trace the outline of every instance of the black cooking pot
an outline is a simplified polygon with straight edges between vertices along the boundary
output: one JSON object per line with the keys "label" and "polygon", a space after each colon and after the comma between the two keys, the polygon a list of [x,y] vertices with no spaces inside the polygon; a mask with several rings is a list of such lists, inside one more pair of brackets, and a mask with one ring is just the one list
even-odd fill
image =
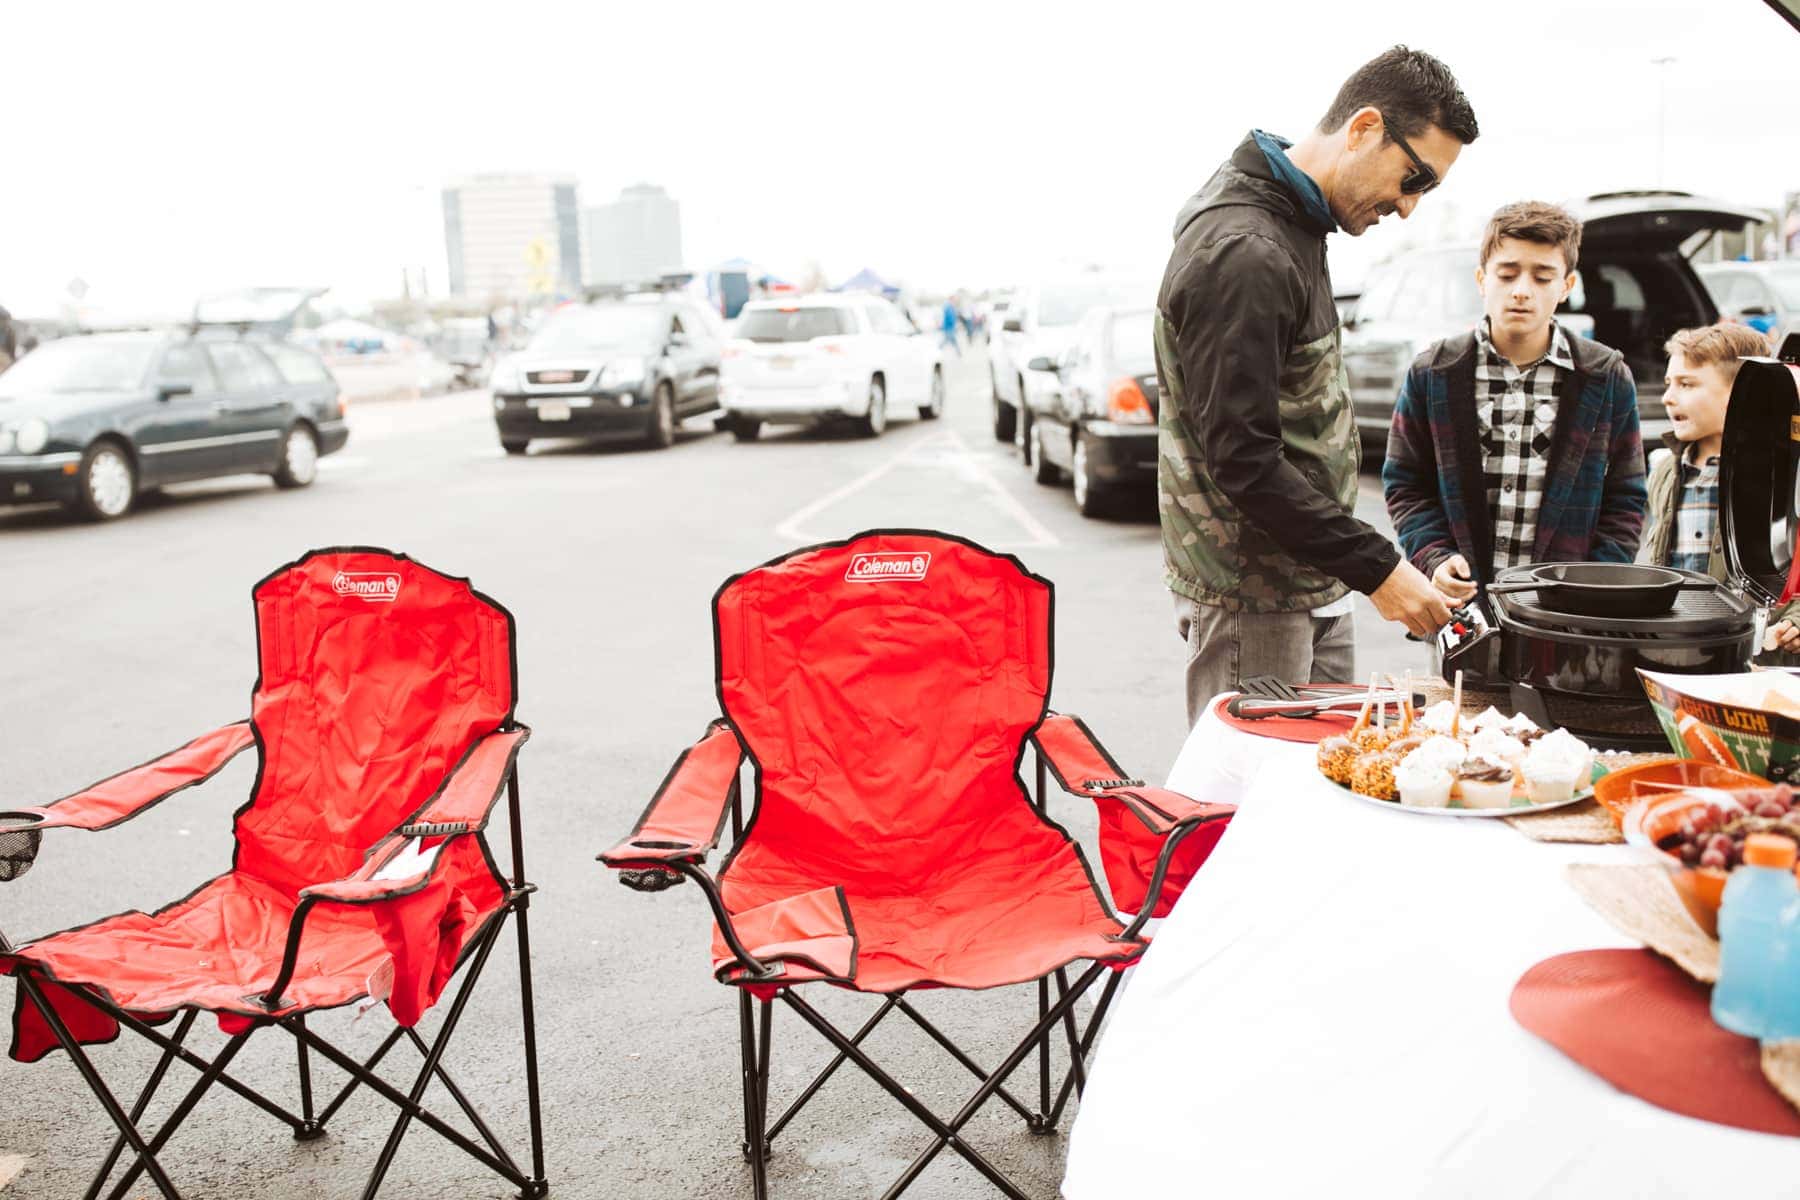
{"label": "black cooking pot", "polygon": [[1539,605],[1553,611],[1579,615],[1625,618],[1645,618],[1666,614],[1673,608],[1679,592],[1686,588],[1714,588],[1714,580],[1695,578],[1669,568],[1622,563],[1580,562],[1545,564],[1530,568],[1530,577],[1488,585],[1489,594],[1536,591]]}

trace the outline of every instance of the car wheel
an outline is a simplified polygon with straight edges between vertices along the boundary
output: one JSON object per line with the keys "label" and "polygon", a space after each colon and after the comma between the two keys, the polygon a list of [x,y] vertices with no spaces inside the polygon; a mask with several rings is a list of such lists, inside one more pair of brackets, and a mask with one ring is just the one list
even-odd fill
{"label": "car wheel", "polygon": [[508,455],[525,455],[528,445],[528,440],[509,440],[503,439],[501,443],[504,452]]}
{"label": "car wheel", "polygon": [[735,439],[740,442],[755,442],[759,436],[762,425],[762,421],[743,417],[734,417],[728,422],[728,426]]}
{"label": "car wheel", "polygon": [[1013,406],[1000,399],[997,386],[993,394],[993,431],[996,442],[1007,443],[1013,441],[1016,416],[1016,411]]}
{"label": "car wheel", "polygon": [[1029,450],[1029,460],[1034,481],[1042,485],[1054,485],[1060,482],[1060,472],[1046,457],[1043,450],[1044,431],[1041,423],[1033,423]]}
{"label": "car wheel", "polygon": [[1020,389],[1021,404],[1018,409],[1015,425],[1014,445],[1022,464],[1029,466],[1031,457],[1030,452],[1031,438],[1035,422],[1032,412],[1023,401],[1024,393],[1023,384],[1021,380]]}
{"label": "car wheel", "polygon": [[91,445],[83,456],[77,473],[78,493],[73,505],[76,511],[87,519],[101,521],[116,519],[130,510],[136,496],[136,472],[130,458],[123,448],[115,442],[101,441]]}
{"label": "car wheel", "polygon": [[871,378],[868,397],[868,414],[857,421],[857,431],[864,437],[877,437],[884,431],[887,423],[885,388],[884,380],[879,375]]}
{"label": "car wheel", "polygon": [[1075,440],[1072,452],[1071,474],[1074,499],[1079,512],[1085,517],[1093,518],[1104,515],[1110,506],[1108,492],[1092,480],[1086,439],[1079,436]]}
{"label": "car wheel", "polygon": [[319,456],[317,439],[309,427],[297,423],[288,430],[282,441],[279,461],[272,477],[277,486],[286,489],[303,487],[312,483],[316,477]]}
{"label": "car wheel", "polygon": [[665,382],[658,385],[654,393],[650,423],[646,436],[647,446],[659,449],[666,448],[674,442],[675,421],[673,391],[669,384]]}
{"label": "car wheel", "polygon": [[929,397],[926,405],[919,410],[921,419],[936,420],[943,414],[945,403],[945,386],[941,367],[933,367]]}

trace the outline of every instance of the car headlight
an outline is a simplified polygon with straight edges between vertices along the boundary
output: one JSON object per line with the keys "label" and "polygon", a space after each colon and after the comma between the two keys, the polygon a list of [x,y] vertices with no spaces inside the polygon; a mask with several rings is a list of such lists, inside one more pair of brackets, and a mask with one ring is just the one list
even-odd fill
{"label": "car headlight", "polygon": [[601,388],[633,387],[643,382],[645,375],[645,363],[641,356],[615,359],[607,363],[601,371],[598,382]]}
{"label": "car headlight", "polygon": [[488,382],[489,391],[494,393],[519,391],[522,387],[520,373],[516,364],[510,361],[501,361],[491,372]]}
{"label": "car headlight", "polygon": [[49,424],[41,418],[31,418],[14,427],[13,438],[15,449],[22,454],[36,454],[43,450],[49,439]]}

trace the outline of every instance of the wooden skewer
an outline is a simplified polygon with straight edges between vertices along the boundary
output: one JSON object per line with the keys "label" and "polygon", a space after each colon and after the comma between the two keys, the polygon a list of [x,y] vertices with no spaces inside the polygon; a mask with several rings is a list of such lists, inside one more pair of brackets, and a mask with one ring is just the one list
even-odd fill
{"label": "wooden skewer", "polygon": [[1453,704],[1453,714],[1450,729],[1450,736],[1454,738],[1458,737],[1460,728],[1461,704],[1464,676],[1463,670],[1459,669],[1456,673],[1454,679],[1452,700]]}
{"label": "wooden skewer", "polygon": [[1365,697],[1365,701],[1356,720],[1347,735],[1353,739],[1367,728],[1376,690],[1376,678],[1372,675],[1370,686]]}
{"label": "wooden skewer", "polygon": [[1411,676],[1408,670],[1404,690],[1390,673],[1386,677],[1390,688],[1400,691],[1400,698],[1397,705],[1401,721],[1398,736],[1405,737],[1411,732],[1416,716],[1411,700]]}

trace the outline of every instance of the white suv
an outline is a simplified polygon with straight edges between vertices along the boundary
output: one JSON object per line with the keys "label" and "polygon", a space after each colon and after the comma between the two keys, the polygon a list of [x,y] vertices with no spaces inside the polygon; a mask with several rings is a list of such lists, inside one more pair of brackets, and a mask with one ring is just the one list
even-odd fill
{"label": "white suv", "polygon": [[921,419],[935,419],[944,411],[945,387],[941,356],[935,340],[915,326],[896,306],[875,296],[821,295],[751,302],[742,309],[721,360],[721,402],[727,417],[723,423],[741,441],[755,440],[763,424],[799,424],[848,417],[863,436],[879,436],[893,407],[916,412]]}
{"label": "white suv", "polygon": [[1105,306],[1135,307],[1155,302],[1155,283],[1098,274],[1026,288],[1013,297],[998,330],[990,330],[988,351],[990,360],[993,431],[997,441],[1014,443],[1026,459],[1034,416],[1055,405],[1059,385],[1054,374],[1030,369],[1029,363],[1041,357],[1056,361],[1072,341],[1076,325],[1090,309]]}

